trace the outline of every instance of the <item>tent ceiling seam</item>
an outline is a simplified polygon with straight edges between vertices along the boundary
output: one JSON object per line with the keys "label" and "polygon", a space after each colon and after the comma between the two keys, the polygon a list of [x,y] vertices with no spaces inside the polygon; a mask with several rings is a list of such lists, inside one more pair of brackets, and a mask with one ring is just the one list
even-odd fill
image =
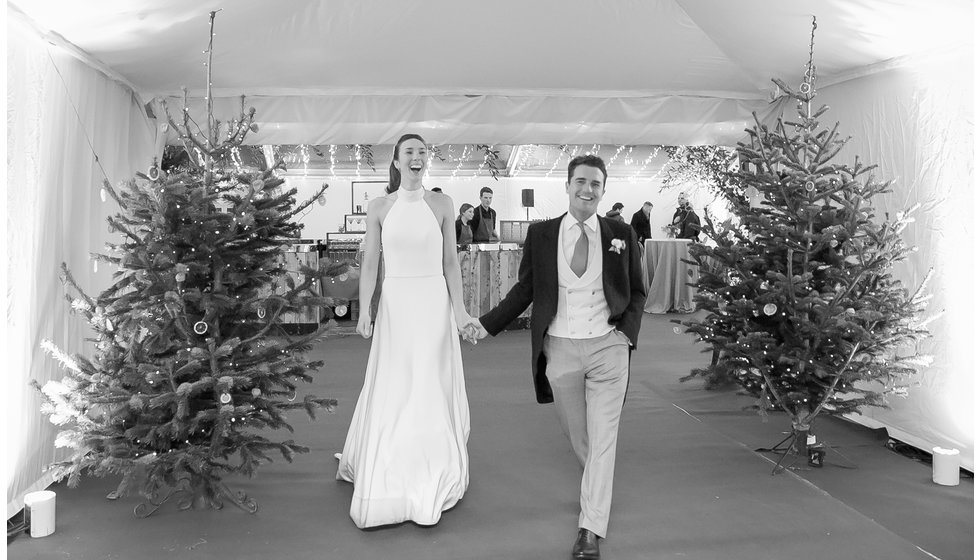
{"label": "tent ceiling seam", "polygon": [[131,90],[141,104],[145,104],[143,92],[130,81],[101,60],[93,55],[82,49],[53,30],[45,30],[15,5],[7,1],[7,14],[9,19],[21,25],[37,35],[39,39],[63,51],[95,70],[103,74],[108,78]]}
{"label": "tent ceiling seam", "polygon": [[[496,97],[524,97],[537,98],[556,97],[560,98],[641,99],[674,97],[681,98],[698,98],[740,101],[755,101],[767,99],[766,94],[728,91],[673,91],[669,90],[643,91],[630,90],[624,91],[614,91],[548,90],[544,89],[532,90],[486,90],[478,92],[467,90],[428,89],[410,90],[401,89],[393,90],[372,90],[345,88],[328,89],[312,88],[214,88],[211,93],[215,98],[228,97],[237,97],[244,94],[248,97],[422,97],[440,98],[465,96],[477,98]],[[156,93],[153,98],[183,98],[183,90],[169,90]],[[187,93],[190,98],[204,98],[205,89],[188,89]]]}
{"label": "tent ceiling seam", "polygon": [[[676,0],[674,0],[674,4],[679,8],[698,29],[707,40],[718,49],[718,51],[735,64],[735,65],[748,79],[752,83],[758,84],[761,79],[758,74],[749,70],[736,58],[729,54],[729,52],[722,48],[709,33],[707,33],[688,11]],[[768,77],[765,85],[759,86],[760,90],[760,99],[768,96],[769,86]]]}

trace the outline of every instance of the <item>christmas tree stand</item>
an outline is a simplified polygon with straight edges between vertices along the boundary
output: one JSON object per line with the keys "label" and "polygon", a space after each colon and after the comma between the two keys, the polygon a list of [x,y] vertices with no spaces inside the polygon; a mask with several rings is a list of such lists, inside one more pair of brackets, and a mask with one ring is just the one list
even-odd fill
{"label": "christmas tree stand", "polygon": [[[812,468],[823,468],[828,451],[837,455],[845,464],[835,464],[842,468],[852,469],[857,468],[855,464],[833,447],[823,442],[817,442],[815,436],[810,433],[809,429],[803,430],[795,429],[774,446],[770,448],[757,448],[755,452],[778,453],[779,457],[771,473],[773,476],[788,469],[795,470],[808,470]],[[799,461],[805,458],[807,467],[795,466]],[[784,464],[788,457],[790,462]]]}
{"label": "christmas tree stand", "polygon": [[[176,500],[177,506],[181,510],[210,508],[218,510],[223,509],[226,499],[247,513],[253,514],[257,512],[258,507],[256,501],[240,491],[234,492],[222,482],[198,483],[199,488],[192,488],[190,479],[184,478],[175,487],[158,487],[142,502],[134,507],[134,515],[140,518],[145,518],[150,516],[172,498]],[[115,500],[115,492],[106,497]]]}

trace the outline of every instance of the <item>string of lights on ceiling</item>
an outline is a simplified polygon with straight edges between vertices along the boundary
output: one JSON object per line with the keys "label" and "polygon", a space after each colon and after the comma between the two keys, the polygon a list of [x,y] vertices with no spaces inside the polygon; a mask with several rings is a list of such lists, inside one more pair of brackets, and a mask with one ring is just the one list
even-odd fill
{"label": "string of lights on ceiling", "polygon": [[[569,160],[581,154],[595,154],[606,159],[611,176],[634,182],[656,180],[661,174],[665,158],[660,145],[551,145],[537,144],[503,145],[447,144],[431,148],[427,160],[426,178],[436,176],[467,180],[483,178],[495,171],[502,177],[550,177],[563,174]],[[263,151],[267,158],[271,156],[281,158],[289,172],[304,175],[349,176],[366,178],[386,175],[391,155],[391,145],[326,145],[316,146],[300,144],[266,147]],[[231,163],[238,166],[244,166],[241,154],[236,154]],[[374,152],[367,158],[368,150]]]}

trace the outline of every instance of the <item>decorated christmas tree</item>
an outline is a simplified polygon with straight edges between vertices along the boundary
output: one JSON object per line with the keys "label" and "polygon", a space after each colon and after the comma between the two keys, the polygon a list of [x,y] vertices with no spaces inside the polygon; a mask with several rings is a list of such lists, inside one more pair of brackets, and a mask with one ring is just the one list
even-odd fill
{"label": "decorated christmas tree", "polygon": [[295,453],[309,450],[291,440],[274,441],[268,437],[273,430],[291,429],[287,416],[292,409],[303,409],[312,419],[317,408],[331,409],[336,401],[308,395],[297,398],[298,383],[309,382],[323,364],[304,357],[315,341],[324,336],[324,327],[305,336],[291,336],[282,329],[282,315],[332,303],[319,295],[316,284],[320,277],[341,274],[346,264],[319,271],[309,267],[287,272],[282,263],[283,250],[301,233],[294,217],[323,191],[297,207],[294,190],[282,190],[283,180],[272,171],[228,170],[222,165],[252,130],[254,108],[229,123],[222,141],[220,123],[212,119],[209,102],[207,129],[197,131],[185,108],[182,124],[168,119],[186,146],[192,164],[169,173],[154,166],[117,189],[106,182],[103,190],[119,204],[120,212],[107,221],[123,238],[94,259],[117,267],[111,285],[94,298],[85,293],[65,266],[63,278],[72,308],[89,323],[94,334],[94,356],[67,356],[48,340],[43,345],[66,369],[63,379],[45,384],[43,410],[61,429],[55,444],[73,450],[68,460],[54,464],[55,475],[76,486],[81,475],[122,475],[113,497],[139,493],[149,501],[136,506],[137,515],[148,515],[172,495],[181,495],[181,507],[221,507],[225,498],[253,513],[257,504],[245,495],[231,492],[222,480],[231,473],[251,476],[273,452],[291,461]]}
{"label": "decorated christmas tree", "polygon": [[846,142],[834,129],[820,129],[818,119],[828,108],[813,109],[816,73],[812,53],[798,91],[775,79],[778,88],[797,101],[798,121],[777,120],[772,129],[756,121],[747,142],[738,144],[739,159],[746,163],[734,178],[744,189],[746,197],[730,197],[735,218],[722,225],[706,219],[704,231],[713,243],[692,245],[690,252],[701,268],[696,301],[705,318],[682,323],[721,356],[716,364],[692,371],[692,375],[714,380],[733,379],[758,398],[760,414],[775,409],[787,413],[793,429],[786,452],[807,454],[807,437],[818,414],[842,415],[867,406],[887,406],[886,395],[904,395],[918,366],[929,364],[930,358],[916,352],[915,343],[927,335],[925,280],[911,295],[891,271],[912,250],[903,243],[902,231],[913,219],[913,207],[892,215],[877,216],[874,198],[889,191],[891,183],[874,179],[873,166],[838,162],[836,157]]}

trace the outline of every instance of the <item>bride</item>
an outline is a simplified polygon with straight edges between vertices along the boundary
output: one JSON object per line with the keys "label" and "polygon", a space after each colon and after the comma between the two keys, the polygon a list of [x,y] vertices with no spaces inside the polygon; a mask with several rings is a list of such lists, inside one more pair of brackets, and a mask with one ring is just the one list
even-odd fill
{"label": "bride", "polygon": [[[426,144],[419,135],[405,134],[395,144],[387,195],[369,202],[360,283],[360,316],[356,330],[365,338],[373,337],[364,382],[338,464],[337,479],[354,483],[350,515],[357,527],[364,528],[410,521],[423,525],[436,525],[444,511],[454,506],[466,491],[469,478],[467,443],[470,426],[459,339],[470,319],[463,306],[461,274],[456,250],[455,213],[451,197],[424,189],[422,182],[427,162]],[[371,304],[382,250],[384,257],[384,276],[375,324],[371,320]]]}

